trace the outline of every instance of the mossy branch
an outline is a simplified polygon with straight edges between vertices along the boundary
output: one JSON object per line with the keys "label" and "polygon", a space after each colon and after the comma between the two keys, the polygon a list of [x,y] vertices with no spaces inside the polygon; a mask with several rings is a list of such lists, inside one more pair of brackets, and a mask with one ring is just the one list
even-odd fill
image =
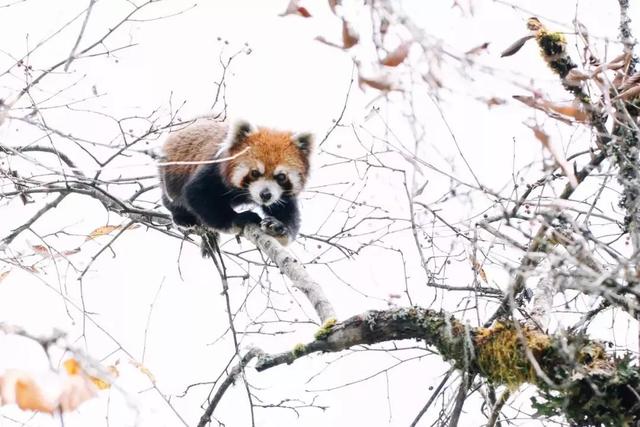
{"label": "mossy branch", "polygon": [[492,384],[506,386],[508,390],[514,390],[524,382],[538,386],[539,396],[532,402],[541,415],[564,415],[574,426],[619,425],[640,420],[640,372],[636,366],[632,366],[629,358],[616,358],[606,353],[603,344],[581,335],[548,335],[523,324],[499,322],[488,328],[472,328],[449,314],[419,307],[412,307],[381,311],[372,310],[335,324],[320,338],[305,344],[297,344],[293,350],[277,354],[259,354],[255,367],[259,372],[283,364],[290,364],[300,358],[316,352],[338,352],[354,346],[406,339],[417,339],[423,341],[456,367],[483,377]]}

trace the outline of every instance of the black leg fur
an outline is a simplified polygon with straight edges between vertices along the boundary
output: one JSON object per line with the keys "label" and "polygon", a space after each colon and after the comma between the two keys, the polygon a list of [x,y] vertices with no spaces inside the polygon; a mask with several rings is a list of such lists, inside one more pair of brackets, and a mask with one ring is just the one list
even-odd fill
{"label": "black leg fur", "polygon": [[260,216],[253,212],[247,212],[237,213],[231,206],[236,201],[242,201],[242,193],[228,188],[221,178],[216,164],[212,164],[200,170],[185,187],[185,199],[190,210],[196,214],[206,226],[222,231],[231,230],[236,227],[240,228],[249,223],[259,224],[261,220]]}
{"label": "black leg fur", "polygon": [[201,224],[196,216],[184,207],[179,205],[172,202],[163,194],[162,201],[166,208],[171,212],[173,221],[177,225],[183,227],[193,227]]}

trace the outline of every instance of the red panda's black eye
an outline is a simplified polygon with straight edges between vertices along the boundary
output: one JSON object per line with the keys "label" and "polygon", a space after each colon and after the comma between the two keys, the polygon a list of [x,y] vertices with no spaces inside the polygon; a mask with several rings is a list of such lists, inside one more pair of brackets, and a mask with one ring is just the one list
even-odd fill
{"label": "red panda's black eye", "polygon": [[250,173],[251,177],[255,179],[260,177],[261,175],[260,171],[256,169],[252,169]]}
{"label": "red panda's black eye", "polygon": [[276,181],[280,184],[284,184],[287,180],[287,178],[286,174],[282,173],[278,173],[275,177]]}

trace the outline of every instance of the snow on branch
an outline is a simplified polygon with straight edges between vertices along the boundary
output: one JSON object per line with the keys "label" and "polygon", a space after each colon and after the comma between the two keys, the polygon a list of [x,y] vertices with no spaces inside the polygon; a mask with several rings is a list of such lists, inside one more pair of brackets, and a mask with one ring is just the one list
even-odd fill
{"label": "snow on branch", "polygon": [[271,259],[292,282],[293,286],[303,292],[313,307],[323,323],[328,320],[336,318],[335,311],[318,282],[310,276],[303,264],[299,261],[286,249],[278,243],[276,239],[264,233],[258,226],[253,225],[249,225],[244,228],[243,236],[256,245],[267,257]]}

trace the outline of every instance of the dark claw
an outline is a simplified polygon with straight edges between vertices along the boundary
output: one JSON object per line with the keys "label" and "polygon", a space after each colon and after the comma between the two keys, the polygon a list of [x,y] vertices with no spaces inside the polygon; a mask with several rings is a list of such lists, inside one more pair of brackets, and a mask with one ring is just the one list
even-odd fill
{"label": "dark claw", "polygon": [[276,237],[285,236],[288,230],[286,225],[285,225],[274,217],[266,217],[262,219],[260,226],[262,230],[266,233],[272,236]]}

